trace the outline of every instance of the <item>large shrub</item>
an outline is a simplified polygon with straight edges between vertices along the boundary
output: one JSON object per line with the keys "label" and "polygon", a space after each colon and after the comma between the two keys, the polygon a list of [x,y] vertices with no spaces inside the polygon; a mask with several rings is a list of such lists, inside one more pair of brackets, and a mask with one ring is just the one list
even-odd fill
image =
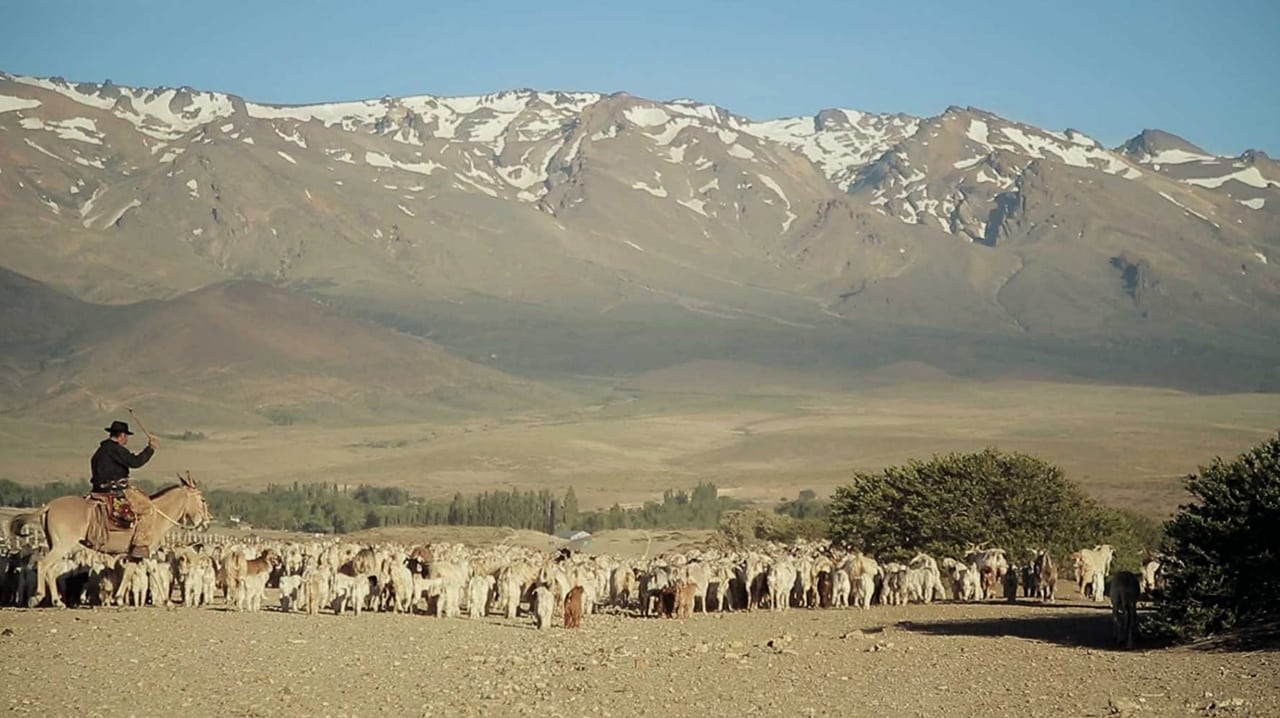
{"label": "large shrub", "polygon": [[1256,627],[1280,620],[1280,541],[1276,538],[1280,533],[1280,436],[1276,436],[1229,462],[1219,458],[1185,478],[1185,486],[1195,500],[1183,506],[1167,526],[1164,553],[1170,558],[1165,568],[1166,583],[1153,624],[1157,631],[1184,642],[1234,629]]}
{"label": "large shrub", "polygon": [[1058,468],[1032,456],[989,449],[975,453],[942,455],[873,473],[855,472],[851,483],[837,488],[830,507],[830,536],[834,541],[883,557],[902,557],[922,550],[937,556],[960,556],[969,544],[986,542],[1009,551],[1011,559],[1024,559],[1026,549],[1047,549],[1060,558],[1078,548],[1107,540],[1103,519],[1094,504]]}

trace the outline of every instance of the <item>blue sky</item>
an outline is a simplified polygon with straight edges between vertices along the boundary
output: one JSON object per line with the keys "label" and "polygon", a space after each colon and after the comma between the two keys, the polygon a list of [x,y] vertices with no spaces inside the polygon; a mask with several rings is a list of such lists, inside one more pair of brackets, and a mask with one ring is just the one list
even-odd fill
{"label": "blue sky", "polygon": [[693,97],[756,119],[813,114],[827,106],[931,116],[954,104],[971,105],[1051,129],[1074,127],[1114,146],[1145,127],[1163,128],[1215,152],[1231,154],[1255,147],[1280,156],[1280,2],[1267,0],[1068,2],[1017,1],[864,3],[821,0],[788,3],[720,0],[560,2],[285,2],[281,0],[128,2],[0,0],[7,27],[0,48],[0,68],[8,72],[147,86],[192,86],[235,93],[260,102],[299,103],[409,94],[478,94],[513,88],[619,91],[657,99]]}

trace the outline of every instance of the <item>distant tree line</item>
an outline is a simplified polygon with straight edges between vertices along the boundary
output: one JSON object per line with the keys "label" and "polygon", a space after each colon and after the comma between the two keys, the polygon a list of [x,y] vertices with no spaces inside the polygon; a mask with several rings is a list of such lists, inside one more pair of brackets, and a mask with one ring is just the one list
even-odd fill
{"label": "distant tree line", "polygon": [[[593,531],[624,528],[716,528],[724,512],[745,506],[746,502],[719,495],[716,485],[702,482],[690,491],[667,490],[660,501],[647,501],[640,506],[625,508],[618,503],[605,510],[581,511],[572,486],[562,497],[546,489],[535,491],[495,491],[469,495],[457,493],[449,500],[424,500],[401,488],[362,485],[352,488],[330,483],[296,483],[289,485],[271,485],[261,491],[206,490],[205,495],[214,516],[224,524],[232,520],[259,528],[321,533],[341,533],[388,526],[452,525],[459,526],[501,526],[550,532],[566,529]],[[84,494],[88,486],[77,482],[54,482],[41,485],[25,485],[0,478],[0,504],[32,509],[60,496]],[[140,480],[139,487],[152,492],[159,487]]]}
{"label": "distant tree line", "polygon": [[20,484],[9,479],[0,479],[0,505],[21,508],[35,508],[61,496],[72,495],[82,495],[88,491],[88,482],[55,481],[43,484]]}

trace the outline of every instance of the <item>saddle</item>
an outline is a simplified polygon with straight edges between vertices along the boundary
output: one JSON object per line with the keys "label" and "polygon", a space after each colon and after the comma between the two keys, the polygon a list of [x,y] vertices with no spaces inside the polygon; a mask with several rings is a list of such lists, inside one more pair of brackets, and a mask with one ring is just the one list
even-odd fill
{"label": "saddle", "polygon": [[101,550],[107,546],[111,532],[131,532],[136,516],[132,506],[126,498],[117,494],[91,492],[84,497],[94,503],[95,507],[92,511],[83,544],[92,549]]}
{"label": "saddle", "polygon": [[136,515],[131,503],[123,496],[112,493],[91,493],[86,497],[102,506],[99,510],[104,512],[109,530],[118,531],[131,530],[136,519]]}

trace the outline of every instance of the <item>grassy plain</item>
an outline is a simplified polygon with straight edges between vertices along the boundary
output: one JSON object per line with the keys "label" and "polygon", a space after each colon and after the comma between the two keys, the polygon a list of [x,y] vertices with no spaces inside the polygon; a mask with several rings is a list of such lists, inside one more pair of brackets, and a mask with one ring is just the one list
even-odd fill
{"label": "grassy plain", "polygon": [[[778,393],[700,393],[696,386],[617,393],[608,403],[557,412],[453,422],[346,426],[300,425],[246,428],[168,424],[164,416],[144,416],[150,428],[162,434],[203,433],[206,438],[195,440],[164,439],[155,460],[137,474],[159,480],[186,469],[212,487],[254,489],[273,483],[312,482],[401,486],[428,498],[492,490],[574,487],[583,508],[633,504],[707,480],[736,497],[771,502],[810,488],[825,495],[849,478],[851,470],[873,470],[938,453],[990,447],[1032,453],[1060,466],[1090,493],[1107,503],[1163,517],[1183,499],[1180,477],[1219,456],[1231,457],[1280,428],[1280,394],[1199,395],[1164,389],[1032,381],[964,381],[947,379],[835,392],[778,389]],[[99,426],[55,426],[0,416],[0,477],[26,482],[87,479],[88,456],[102,435]]]}

